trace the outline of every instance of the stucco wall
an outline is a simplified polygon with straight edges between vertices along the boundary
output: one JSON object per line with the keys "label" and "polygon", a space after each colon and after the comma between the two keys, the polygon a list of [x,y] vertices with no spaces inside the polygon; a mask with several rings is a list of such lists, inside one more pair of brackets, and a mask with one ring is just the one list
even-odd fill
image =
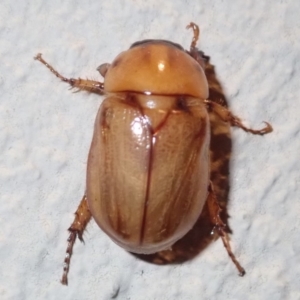
{"label": "stucco wall", "polygon": [[[300,2],[291,0],[283,1],[189,1],[126,1],[16,1],[2,0],[0,4],[0,85],[1,89],[0,112],[0,200],[0,299],[110,299],[118,292],[117,299],[273,299],[300,299],[299,283],[300,271],[299,205],[300,163],[300,92],[299,84],[300,66]],[[235,253],[247,271],[247,275],[241,279],[228,257],[220,240],[210,244],[193,259],[180,265],[156,266],[134,257],[117,246],[91,221],[85,236],[85,245],[76,242],[70,274],[68,288],[59,283],[66,246],[67,230],[85,187],[86,160],[92,134],[94,118],[101,101],[99,96],[72,92],[39,63],[33,60],[33,56],[39,52],[66,76],[100,78],[95,70],[102,62],[109,62],[121,51],[137,40],[152,38],[168,39],[188,47],[192,34],[184,29],[191,20],[201,26],[201,49],[210,56],[232,111],[244,119],[246,124],[258,127],[265,121],[272,122],[274,133],[262,137],[249,135],[238,129],[232,128],[232,154],[230,167],[229,224],[233,231],[231,242]]]}

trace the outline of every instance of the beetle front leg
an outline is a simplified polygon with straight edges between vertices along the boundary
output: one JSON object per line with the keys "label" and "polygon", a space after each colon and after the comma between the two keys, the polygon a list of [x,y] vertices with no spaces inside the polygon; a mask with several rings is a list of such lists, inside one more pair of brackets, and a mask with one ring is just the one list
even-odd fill
{"label": "beetle front leg", "polygon": [[218,234],[221,238],[229,256],[237,268],[240,276],[244,276],[245,275],[245,271],[244,269],[237,260],[231,249],[229,241],[229,237],[227,232],[226,231],[226,225],[222,220],[220,216],[220,214],[222,210],[217,200],[213,187],[212,183],[210,181],[209,190],[208,188],[209,193],[207,202],[208,204],[208,208],[211,221],[212,222],[214,226],[213,231],[217,232]]}
{"label": "beetle front leg", "polygon": [[83,90],[94,93],[100,94],[100,95],[104,94],[104,84],[101,82],[96,81],[87,79],[85,80],[80,78],[76,79],[72,78],[69,79],[63,76],[58,72],[49,64],[42,58],[42,54],[40,53],[34,57],[34,59],[39,61],[47,67],[53,74],[64,82],[70,84],[71,88],[76,88],[79,90],[77,91]]}
{"label": "beetle front leg", "polygon": [[64,261],[64,265],[63,274],[61,282],[64,285],[68,285],[68,274],[70,266],[70,262],[73,251],[73,247],[75,243],[76,239],[77,236],[81,242],[84,242],[82,236],[85,229],[87,225],[91,218],[91,214],[88,208],[86,195],[84,195],[75,213],[75,218],[73,222],[68,230],[70,233],[68,240],[68,246],[66,251],[66,255]]}
{"label": "beetle front leg", "polygon": [[213,101],[209,100],[204,100],[205,104],[208,106],[209,110],[211,110],[219,116],[223,121],[228,122],[232,125],[230,126],[235,126],[240,128],[247,132],[249,132],[253,134],[262,135],[272,132],[273,130],[272,126],[267,122],[263,122],[267,125],[265,127],[259,130],[255,130],[247,127],[243,125],[240,119],[232,114],[227,108]]}
{"label": "beetle front leg", "polygon": [[200,33],[199,28],[199,26],[193,22],[190,22],[186,27],[186,29],[188,29],[192,28],[193,32],[193,37],[190,47],[190,51],[192,52],[196,47],[197,42],[199,38]]}

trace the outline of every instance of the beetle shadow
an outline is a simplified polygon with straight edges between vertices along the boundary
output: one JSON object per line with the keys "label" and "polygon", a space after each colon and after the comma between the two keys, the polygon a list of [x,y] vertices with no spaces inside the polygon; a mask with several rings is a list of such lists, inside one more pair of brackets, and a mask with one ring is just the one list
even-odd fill
{"label": "beetle shadow", "polygon": [[[228,216],[227,209],[229,190],[229,164],[232,146],[230,130],[230,126],[226,123],[220,120],[216,114],[209,112],[210,125],[211,129],[210,158],[211,167],[210,178],[213,184],[215,193],[219,203],[222,208],[221,218],[228,225]],[[193,228],[182,238],[173,245],[172,249],[162,251],[149,255],[130,253],[133,255],[149,263],[164,265],[165,264],[178,264],[192,259],[205,249],[212,242],[219,236],[212,234],[213,226],[210,221],[207,204],[205,204],[201,214]],[[216,75],[214,66],[210,62],[210,57],[203,55],[205,62],[205,72],[209,86],[209,99],[227,107],[227,101],[221,85]],[[231,232],[230,228],[227,227],[230,234]],[[226,251],[224,248],[224,255],[226,255]]]}

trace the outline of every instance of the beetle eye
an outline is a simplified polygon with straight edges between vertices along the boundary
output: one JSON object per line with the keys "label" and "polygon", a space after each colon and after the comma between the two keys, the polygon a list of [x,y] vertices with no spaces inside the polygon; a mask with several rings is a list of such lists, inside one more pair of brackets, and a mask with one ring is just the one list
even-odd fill
{"label": "beetle eye", "polygon": [[103,64],[101,64],[97,69],[102,76],[105,77],[105,75],[110,65],[111,64],[105,63]]}

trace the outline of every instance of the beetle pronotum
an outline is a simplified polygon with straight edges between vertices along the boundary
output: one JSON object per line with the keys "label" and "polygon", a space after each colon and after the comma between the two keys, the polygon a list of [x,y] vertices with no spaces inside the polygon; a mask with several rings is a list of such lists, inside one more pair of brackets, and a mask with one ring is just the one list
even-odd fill
{"label": "beetle pronotum", "polygon": [[226,227],[220,217],[221,209],[216,198],[209,176],[209,154],[210,132],[207,108],[213,110],[222,120],[253,134],[263,135],[272,131],[271,125],[267,123],[265,128],[258,130],[249,129],[225,107],[208,99],[208,84],[203,69],[203,56],[196,46],[199,35],[199,27],[191,22],[187,27],[193,29],[194,35],[188,52],[179,45],[166,40],[146,40],[134,43],[128,50],[120,53],[111,64],[103,64],[97,69],[104,78],[104,82],[63,77],[38,54],[35,58],[44,64],[53,74],[74,88],[107,96],[101,105],[96,118],[93,138],[88,158],[86,191],[75,214],[75,218],[70,228],[62,282],[67,286],[70,261],[76,237],[83,241],[82,235],[91,217],[114,242],[130,252],[148,254],[157,252],[168,248],[185,235],[194,225],[202,210],[204,203],[207,201],[211,221],[240,275],[244,275],[245,271],[236,259],[230,248]]}

